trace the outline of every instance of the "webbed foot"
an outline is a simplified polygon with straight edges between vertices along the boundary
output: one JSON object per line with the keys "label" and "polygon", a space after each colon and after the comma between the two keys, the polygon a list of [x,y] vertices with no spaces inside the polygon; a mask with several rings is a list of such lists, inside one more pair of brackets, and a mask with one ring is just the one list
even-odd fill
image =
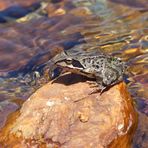
{"label": "webbed foot", "polygon": [[98,87],[98,85],[96,81],[87,81],[85,82],[89,84],[91,88]]}
{"label": "webbed foot", "polygon": [[96,83],[98,82],[92,81],[87,81],[87,82],[90,86],[92,88],[96,88],[89,94],[92,94],[100,92],[102,94],[106,88],[106,87],[101,84]]}

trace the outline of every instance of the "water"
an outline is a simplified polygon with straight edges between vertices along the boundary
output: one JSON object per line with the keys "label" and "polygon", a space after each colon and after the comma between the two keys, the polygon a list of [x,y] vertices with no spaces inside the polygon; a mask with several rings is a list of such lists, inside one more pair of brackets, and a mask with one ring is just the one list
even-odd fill
{"label": "water", "polygon": [[147,21],[148,19],[148,9],[146,0],[127,1],[127,0],[79,0],[72,1],[68,0],[64,1],[57,0],[36,2],[38,1],[31,0],[30,3],[17,2],[13,4],[10,0],[6,2],[1,0],[0,5],[0,53],[1,57],[0,60],[0,97],[0,127],[3,127],[9,114],[20,108],[23,102],[40,86],[44,84],[44,79],[37,84],[27,85],[23,83],[23,77],[35,69],[39,65],[45,63],[49,59],[62,50],[70,50],[71,48],[89,50],[93,50],[97,49],[112,55],[115,55],[120,57],[127,62],[130,67],[130,72],[128,80],[128,88],[134,100],[137,111],[139,115],[139,122],[137,131],[134,138],[133,147],[136,148],[144,148],[148,147],[148,135],[147,137],[148,129],[148,90],[147,92],[148,84],[148,35]]}

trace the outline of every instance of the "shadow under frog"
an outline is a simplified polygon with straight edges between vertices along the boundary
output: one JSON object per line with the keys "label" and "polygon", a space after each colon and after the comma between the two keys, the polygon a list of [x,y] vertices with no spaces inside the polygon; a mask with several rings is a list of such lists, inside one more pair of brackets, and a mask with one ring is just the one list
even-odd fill
{"label": "shadow under frog", "polygon": [[[99,88],[97,83],[94,78],[89,78],[85,76],[79,74],[73,73],[68,73],[70,72],[66,73],[65,73],[59,76],[52,80],[52,84],[54,83],[58,83],[63,84],[67,86],[73,85],[73,84],[81,82],[85,82],[91,85],[89,86],[94,89],[93,90],[90,94],[99,93],[99,91],[101,95],[104,91],[110,90],[109,89],[114,85],[109,86],[102,90]],[[118,83],[120,83],[119,81]]]}
{"label": "shadow under frog", "polygon": [[70,85],[81,82],[86,82],[90,80],[91,81],[95,81],[95,79],[88,78],[84,76],[79,74],[71,73],[67,72],[69,73],[66,73],[62,75],[61,75],[53,80],[52,83],[60,83],[68,86],[69,85]]}

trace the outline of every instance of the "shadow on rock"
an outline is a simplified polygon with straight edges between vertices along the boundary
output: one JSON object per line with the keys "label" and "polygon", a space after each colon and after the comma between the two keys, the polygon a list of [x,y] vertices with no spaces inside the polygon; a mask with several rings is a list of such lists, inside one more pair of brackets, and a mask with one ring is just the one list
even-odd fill
{"label": "shadow on rock", "polygon": [[[70,85],[80,82],[82,82],[91,81],[95,79],[88,78],[84,76],[78,74],[68,73],[69,74],[65,74],[60,76],[51,82],[54,83],[58,83],[66,85]],[[95,81],[94,82],[95,84]]]}

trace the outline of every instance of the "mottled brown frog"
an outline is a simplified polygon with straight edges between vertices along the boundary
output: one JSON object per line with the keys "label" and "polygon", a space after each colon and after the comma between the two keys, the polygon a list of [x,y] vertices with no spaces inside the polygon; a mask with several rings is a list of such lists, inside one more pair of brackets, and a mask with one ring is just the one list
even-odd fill
{"label": "mottled brown frog", "polygon": [[96,53],[90,52],[81,52],[83,53],[77,52],[63,51],[63,52],[57,55],[51,60],[56,66],[60,67],[65,70],[68,71],[82,75],[83,75],[90,78],[95,78],[96,81],[99,86],[99,88],[101,91],[101,92],[106,89],[106,88],[115,84],[123,80],[123,76],[126,69],[126,64],[119,58],[108,55],[102,54],[95,52]]}

